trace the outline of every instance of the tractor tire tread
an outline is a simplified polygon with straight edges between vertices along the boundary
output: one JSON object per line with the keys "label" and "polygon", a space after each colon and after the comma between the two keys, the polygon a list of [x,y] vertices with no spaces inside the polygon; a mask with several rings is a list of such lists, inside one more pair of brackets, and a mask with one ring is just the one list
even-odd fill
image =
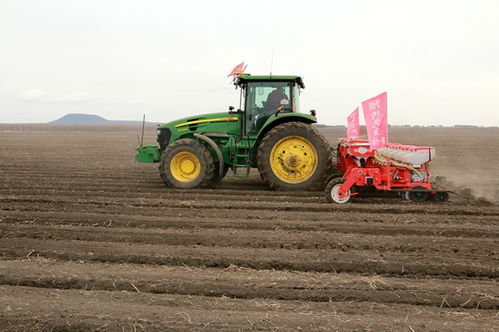
{"label": "tractor tire tread", "polygon": [[218,163],[216,163],[214,169],[214,174],[211,180],[211,184],[213,185],[218,184],[224,179],[228,171],[229,167],[226,165],[223,166],[224,168],[222,175],[223,176],[220,176]]}
{"label": "tractor tire tread", "polygon": [[[180,139],[171,144],[163,151],[159,165],[159,170],[160,176],[166,186],[172,188],[181,188],[186,189],[197,188],[201,188],[209,186],[213,177],[214,177],[215,167],[213,157],[205,145],[194,139],[184,138],[185,139]],[[202,179],[198,180],[191,184],[184,186],[178,184],[169,170],[169,164],[168,160],[174,155],[174,151],[182,147],[192,150],[199,159],[202,165],[205,164],[205,171]]]}
{"label": "tractor tire tread", "polygon": [[[330,145],[320,132],[309,124],[293,121],[280,124],[271,129],[263,138],[260,143],[257,150],[257,168],[262,178],[272,190],[277,190],[300,191],[309,190],[323,190],[326,180],[330,174],[330,170],[332,167]],[[309,135],[316,140],[315,148],[317,152],[318,156],[317,168],[313,175],[304,182],[297,184],[288,184],[281,181],[273,175],[268,158],[273,146],[272,141],[275,137],[283,133],[290,132],[290,137],[295,131],[300,131]]]}

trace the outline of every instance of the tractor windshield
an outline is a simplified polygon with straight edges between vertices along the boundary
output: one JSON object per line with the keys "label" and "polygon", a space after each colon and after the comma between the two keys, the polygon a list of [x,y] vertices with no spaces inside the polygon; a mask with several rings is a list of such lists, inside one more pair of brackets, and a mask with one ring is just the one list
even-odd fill
{"label": "tractor windshield", "polygon": [[258,133],[258,132],[269,117],[278,111],[283,112],[294,112],[296,106],[294,102],[296,92],[294,86],[295,84],[291,82],[248,82],[246,90],[245,107],[247,131],[250,135]]}

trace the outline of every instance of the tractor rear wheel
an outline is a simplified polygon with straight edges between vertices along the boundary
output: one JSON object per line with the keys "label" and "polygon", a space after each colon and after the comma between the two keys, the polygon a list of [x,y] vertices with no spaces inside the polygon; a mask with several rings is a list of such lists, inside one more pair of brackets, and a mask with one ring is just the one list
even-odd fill
{"label": "tractor rear wheel", "polygon": [[213,177],[215,169],[212,156],[209,151],[204,145],[197,141],[192,139],[180,139],[167,147],[164,151],[161,158],[159,167],[160,175],[166,186],[174,188],[190,189],[197,187],[203,187],[208,185]]}
{"label": "tractor rear wheel", "polygon": [[267,133],[259,144],[257,152],[257,166],[262,178],[272,189],[281,190],[302,190],[315,189],[323,186],[327,176],[331,167],[331,154],[329,145],[322,135],[314,128],[309,124],[298,122],[288,122],[276,126]]}

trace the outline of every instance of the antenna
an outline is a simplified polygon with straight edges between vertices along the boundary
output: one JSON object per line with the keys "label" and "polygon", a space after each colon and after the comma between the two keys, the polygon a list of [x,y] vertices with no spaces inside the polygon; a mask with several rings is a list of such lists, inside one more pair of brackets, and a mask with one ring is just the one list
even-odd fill
{"label": "antenna", "polygon": [[271,58],[270,71],[270,76],[272,76],[273,63],[274,59],[274,47],[272,47],[272,54]]}
{"label": "antenna", "polygon": [[145,114],[143,114],[142,130],[141,137],[140,146],[143,146],[144,135],[145,119]]}

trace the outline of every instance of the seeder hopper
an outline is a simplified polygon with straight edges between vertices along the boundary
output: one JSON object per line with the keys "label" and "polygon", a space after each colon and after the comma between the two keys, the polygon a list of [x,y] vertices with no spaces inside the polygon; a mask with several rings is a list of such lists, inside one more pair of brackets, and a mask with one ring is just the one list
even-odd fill
{"label": "seeder hopper", "polygon": [[383,148],[371,151],[368,140],[341,138],[336,149],[337,160],[335,166],[343,176],[332,178],[327,185],[325,191],[326,198],[329,202],[346,203],[354,196],[358,195],[364,189],[372,189],[398,192],[408,200],[417,201],[425,201],[429,199],[440,202],[449,200],[449,192],[437,190],[431,185],[429,170],[429,163],[435,155],[435,149],[431,147],[425,147],[397,144],[392,143]]}

